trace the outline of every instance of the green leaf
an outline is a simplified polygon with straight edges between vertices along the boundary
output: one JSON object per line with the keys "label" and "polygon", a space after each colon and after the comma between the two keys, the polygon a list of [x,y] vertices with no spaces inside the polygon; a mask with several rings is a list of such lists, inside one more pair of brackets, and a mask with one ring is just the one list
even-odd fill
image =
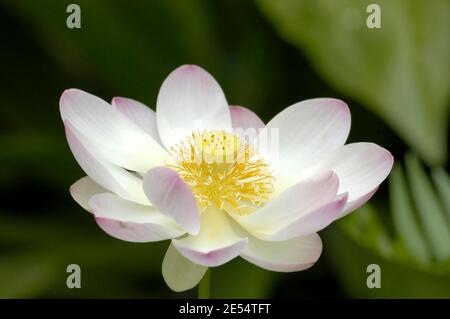
{"label": "green leaf", "polygon": [[257,0],[264,13],[286,39],[304,51],[322,77],[342,93],[356,99],[382,118],[413,148],[430,164],[444,164],[447,156],[447,142],[450,84],[448,73],[450,66],[450,2],[446,0],[429,1],[425,0],[380,0],[376,2],[381,8],[382,29],[369,29],[366,25],[366,20],[369,15],[366,11],[367,6],[374,1],[366,0],[276,0]]}
{"label": "green leaf", "polygon": [[430,241],[431,247],[436,258],[441,261],[446,260],[450,257],[450,229],[436,194],[426,174],[417,157],[411,154],[407,154],[405,161],[406,165],[406,170],[409,180],[414,201],[418,210],[420,219],[423,224],[425,232]]}
{"label": "green leaf", "polygon": [[390,175],[389,183],[391,211],[393,219],[394,225],[401,240],[404,244],[410,255],[420,264],[425,264],[429,263],[431,257],[428,250],[425,239],[417,223],[414,213],[414,209],[409,195],[407,186],[402,169],[400,165],[395,165],[395,166]]}
{"label": "green leaf", "polygon": [[432,174],[432,178],[437,189],[441,199],[443,203],[447,213],[447,216],[450,217],[450,178],[447,172],[442,168],[438,168],[433,170]]}
{"label": "green leaf", "polygon": [[[424,269],[412,263],[404,262],[381,255],[372,249],[368,249],[363,243],[361,238],[356,238],[344,230],[340,227],[331,227],[326,233],[324,251],[330,256],[331,264],[341,283],[343,288],[350,297],[361,298],[450,298],[450,276],[448,264],[446,265],[446,269],[439,272],[428,269]],[[368,264],[378,264],[381,268],[381,276],[382,284],[380,289],[368,289],[366,282],[368,274],[366,271]]]}

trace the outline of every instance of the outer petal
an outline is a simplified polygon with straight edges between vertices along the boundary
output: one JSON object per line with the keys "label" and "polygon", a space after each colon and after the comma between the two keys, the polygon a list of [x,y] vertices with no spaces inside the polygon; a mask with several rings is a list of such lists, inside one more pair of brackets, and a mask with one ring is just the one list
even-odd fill
{"label": "outer petal", "polygon": [[127,201],[111,193],[96,194],[89,200],[89,205],[92,210],[98,224],[105,232],[114,237],[123,240],[133,242],[150,242],[164,240],[180,236],[185,233],[180,229],[168,218],[161,214],[154,208]]}
{"label": "outer petal", "polygon": [[[339,183],[337,176],[332,171],[328,171],[322,174],[298,183],[291,187],[269,203],[252,214],[241,216],[232,215],[235,220],[250,232],[255,235],[265,236],[276,232],[303,218],[317,218],[316,223],[323,224],[327,222],[329,223],[334,219],[328,220],[339,213],[332,209],[332,212],[327,210],[311,217],[305,217],[313,213],[320,208],[324,208],[328,204],[335,201]],[[336,208],[333,204],[329,209],[334,208],[339,209],[339,204]]]}
{"label": "outer petal", "polygon": [[162,265],[162,274],[165,281],[169,288],[177,292],[188,290],[196,286],[200,281],[208,269],[208,267],[203,266],[193,263],[184,257],[176,250],[171,243],[166,253]]}
{"label": "outer petal", "polygon": [[239,228],[227,214],[223,211],[218,210],[214,208],[210,208],[202,213],[200,233],[194,237],[190,235],[181,239],[176,239],[172,240],[173,244],[182,255],[197,264],[212,267],[221,265],[231,260],[239,255],[247,243],[247,238],[242,237]]}
{"label": "outer petal", "polygon": [[147,106],[135,100],[127,98],[121,97],[116,97],[112,99],[112,105],[116,107],[116,109],[140,127],[144,131],[150,135],[154,140],[161,144],[156,122],[156,113],[151,109]]}
{"label": "outer petal", "polygon": [[162,165],[167,155],[166,151],[154,140],[139,127],[118,111],[113,107],[98,97],[76,89],[71,89],[65,91],[61,97],[60,104],[61,115],[64,121],[68,121],[82,134],[84,139],[86,139],[95,146],[103,157],[112,163],[133,171],[144,172],[152,167]]}
{"label": "outer petal", "polygon": [[242,253],[241,257],[254,264],[262,268],[273,271],[284,272],[290,272],[303,270],[309,268],[317,261],[321,254],[322,248],[322,243],[320,237],[316,234],[310,234],[310,235],[298,237],[287,241],[277,242],[268,242],[260,240],[251,237],[247,246]]}
{"label": "outer petal", "polygon": [[343,193],[347,192],[349,195],[348,201],[350,205],[344,210],[347,212],[351,209],[360,206],[373,195],[373,193],[383,180],[387,177],[391,170],[393,165],[393,158],[389,151],[373,143],[354,143],[343,146],[328,156],[322,161],[317,164],[312,170],[318,172],[325,170],[332,170],[339,176],[339,193]]}
{"label": "outer petal", "polygon": [[183,180],[174,170],[164,167],[157,167],[148,171],[144,177],[144,192],[152,203],[164,214],[172,218],[184,229],[191,234],[198,234],[200,227],[200,213],[195,199],[187,184]]}
{"label": "outer petal", "polygon": [[[308,100],[297,103],[287,108],[274,117],[266,126],[267,130],[263,131],[258,138],[258,145],[261,155],[270,161],[276,173],[280,172],[288,175],[293,173],[297,169],[304,167],[307,163],[311,163],[344,144],[348,136],[350,128],[350,115],[348,107],[344,102],[334,99],[323,98]],[[278,130],[277,140],[267,143],[267,134],[272,137],[275,133],[272,129]],[[274,146],[273,143],[279,143]]]}
{"label": "outer petal", "polygon": [[70,193],[76,202],[87,211],[92,211],[88,205],[90,198],[94,195],[107,192],[107,190],[95,182],[89,177],[85,176],[73,184],[70,188]]}
{"label": "outer petal", "polygon": [[362,196],[357,198],[350,202],[347,202],[341,213],[337,218],[340,218],[357,209],[367,202],[376,192],[379,188],[377,187],[368,193]]}
{"label": "outer petal", "polygon": [[278,229],[269,233],[252,233],[260,239],[270,241],[283,241],[317,232],[325,228],[335,220],[340,217],[343,209],[346,204],[348,195],[344,194],[339,196],[334,200],[308,213],[301,216],[294,221]]}
{"label": "outer petal", "polygon": [[171,73],[166,79],[160,89],[157,101],[156,114],[159,133],[162,141],[167,148],[175,144],[184,139],[195,130],[210,129],[227,129],[231,128],[231,119],[228,104],[222,91],[219,85],[212,76],[200,67],[193,65],[183,65]]}
{"label": "outer petal", "polygon": [[65,122],[65,130],[69,146],[74,156],[81,167],[89,177],[104,188],[109,190],[117,194],[121,197],[127,199],[143,204],[150,204],[142,189],[142,180],[136,176],[119,167],[109,163],[103,159],[101,155],[96,153],[96,149],[87,141],[81,142],[78,137],[79,132],[76,131],[69,122]]}

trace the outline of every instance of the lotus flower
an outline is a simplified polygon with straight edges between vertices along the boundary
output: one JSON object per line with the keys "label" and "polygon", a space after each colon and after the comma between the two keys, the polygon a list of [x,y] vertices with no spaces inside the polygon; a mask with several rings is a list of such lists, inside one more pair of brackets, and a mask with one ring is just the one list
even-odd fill
{"label": "lotus flower", "polygon": [[[131,242],[147,242],[171,240],[162,265],[162,274],[169,287],[178,292],[196,286],[209,267],[219,266],[239,256],[258,266],[272,271],[289,272],[304,270],[312,266],[321,255],[322,243],[317,232],[364,204],[375,192],[392,168],[393,158],[386,149],[371,143],[356,143],[344,145],[350,131],[350,114],[347,105],[340,100],[325,98],[306,100],[286,108],[266,124],[253,112],[241,106],[229,106],[220,86],[210,74],[198,66],[184,65],[172,72],[163,83],[157,99],[156,112],[132,99],[115,97],[110,104],[97,97],[77,89],[66,90],[60,98],[60,109],[70,150],[87,175],[73,184],[70,191],[74,199],[85,209],[93,214],[98,225],[112,237]],[[251,138],[243,135],[238,129],[259,129],[257,134]],[[266,141],[270,131],[276,137],[270,147]]]}

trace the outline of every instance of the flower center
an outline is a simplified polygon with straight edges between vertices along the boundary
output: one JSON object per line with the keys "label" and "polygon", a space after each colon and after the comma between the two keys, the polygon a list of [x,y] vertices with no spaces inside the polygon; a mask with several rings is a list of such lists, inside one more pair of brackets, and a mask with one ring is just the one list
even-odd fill
{"label": "flower center", "polygon": [[171,148],[173,163],[168,166],[176,170],[191,189],[203,213],[210,205],[234,213],[245,215],[251,213],[258,207],[263,205],[268,201],[273,190],[273,179],[268,164],[258,155],[253,147],[235,134],[231,134],[221,130],[207,130],[200,132],[194,132],[182,142]]}

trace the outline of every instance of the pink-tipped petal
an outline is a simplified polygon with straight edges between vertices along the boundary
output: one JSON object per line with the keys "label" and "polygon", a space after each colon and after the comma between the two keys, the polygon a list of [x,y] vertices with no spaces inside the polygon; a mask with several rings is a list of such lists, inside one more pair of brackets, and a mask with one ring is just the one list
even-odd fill
{"label": "pink-tipped petal", "polygon": [[371,196],[373,192],[389,174],[393,165],[393,158],[390,152],[383,148],[373,143],[353,143],[341,147],[318,163],[311,169],[317,172],[324,170],[332,170],[339,176],[339,189],[338,193],[349,193],[348,203],[357,203],[360,198],[363,204],[367,196]]}
{"label": "pink-tipped petal", "polygon": [[268,242],[254,238],[250,238],[247,246],[242,253],[241,257],[250,262],[260,267],[271,271],[282,272],[291,272],[304,270],[310,267],[317,261],[321,254],[322,248],[322,243],[320,237],[316,234],[309,234],[311,235],[301,236],[287,241],[275,242]]}
{"label": "pink-tipped petal", "polygon": [[257,138],[259,133],[259,129],[263,128],[264,124],[262,120],[252,111],[244,107],[240,106],[230,106],[230,111],[232,122],[233,129],[233,133],[239,136],[240,138],[248,143],[252,143]]}
{"label": "pink-tipped petal", "polygon": [[339,218],[343,217],[353,211],[357,209],[363,205],[375,194],[378,189],[378,187],[377,187],[368,193],[350,202],[347,202],[341,213],[337,218]]}
{"label": "pink-tipped petal", "polygon": [[339,185],[339,181],[336,175],[331,170],[302,181],[289,188],[263,207],[251,214],[242,216],[232,214],[231,216],[248,231],[253,234],[271,234],[290,225],[300,218],[304,217],[309,213],[313,212],[317,209],[335,200]]}
{"label": "pink-tipped petal", "polygon": [[88,205],[88,203],[91,197],[97,194],[104,193],[108,191],[95,182],[89,177],[85,176],[70,186],[70,193],[73,198],[81,207],[90,212],[92,211]]}
{"label": "pink-tipped petal", "polygon": [[64,123],[67,140],[70,148],[74,156],[78,163],[87,175],[94,181],[102,187],[126,199],[143,204],[150,204],[142,189],[142,182],[139,178],[123,169],[111,164],[104,159],[101,155],[96,152],[96,148],[86,140],[80,141],[81,134],[72,126],[70,122],[66,121]]}
{"label": "pink-tipped petal", "polygon": [[150,201],[164,214],[174,219],[178,224],[181,227],[191,234],[198,234],[200,227],[200,213],[195,199],[189,187],[179,175],[176,171],[165,167],[157,167],[148,171],[144,176],[144,191]]}
{"label": "pink-tipped petal", "polygon": [[230,217],[223,211],[218,210],[214,208],[210,208],[202,213],[201,222],[201,226],[199,234],[194,236],[190,235],[180,239],[173,239],[172,242],[176,249],[185,257],[197,264],[210,267],[219,266],[233,259],[238,256],[247,244],[247,238],[242,236],[238,227]]}
{"label": "pink-tipped petal", "polygon": [[106,218],[96,217],[95,219],[99,227],[106,233],[112,237],[119,239],[119,240],[137,243],[141,243],[161,241],[179,236],[184,232],[173,231],[163,226],[157,224],[145,223],[123,222]]}
{"label": "pink-tipped petal", "polygon": [[112,104],[118,111],[124,115],[133,122],[138,125],[141,129],[147,133],[156,141],[161,144],[160,140],[157,126],[156,121],[156,113],[151,109],[147,106],[140,102],[129,98],[119,97],[114,97],[112,100]]}
{"label": "pink-tipped petal", "polygon": [[172,291],[180,292],[194,288],[201,280],[208,269],[208,267],[203,266],[193,263],[184,257],[176,250],[171,243],[166,253],[162,265],[162,274],[166,283]]}
{"label": "pink-tipped petal", "polygon": [[69,121],[73,127],[83,135],[85,139],[89,141],[106,160],[118,166],[132,171],[145,172],[149,169],[156,166],[163,165],[164,161],[167,156],[166,150],[161,146],[137,125],[131,121],[112,106],[103,100],[95,96],[77,89],[65,90],[60,99],[60,109],[62,118],[65,122]]}
{"label": "pink-tipped petal", "polygon": [[235,129],[239,128],[244,130],[251,128],[256,129],[263,128],[265,125],[263,121],[258,117],[258,115],[249,109],[241,106],[230,106],[230,110],[232,123],[232,127]]}
{"label": "pink-tipped petal", "polygon": [[[261,132],[258,138],[259,150],[261,155],[270,161],[276,173],[291,175],[295,171],[331,152],[344,144],[348,136],[350,128],[350,113],[347,105],[343,102],[339,100],[327,98],[320,98],[303,101],[295,104],[285,109],[275,116],[266,126],[265,132]],[[279,139],[268,144],[265,140],[268,134],[271,136],[276,133],[271,130],[278,130],[276,137]],[[278,143],[275,149],[272,143]]]}
{"label": "pink-tipped petal", "polygon": [[151,242],[164,240],[174,238],[183,235],[185,232],[180,229],[169,219],[160,213],[154,208],[127,201],[111,193],[96,194],[89,200],[89,205],[96,219],[98,225],[109,235],[118,239],[131,242]]}
{"label": "pink-tipped petal", "polygon": [[344,194],[339,196],[334,200],[318,208],[313,211],[301,216],[296,220],[281,228],[276,230],[271,233],[253,233],[254,236],[260,239],[268,241],[284,241],[292,239],[296,237],[315,233],[323,229],[329,225],[335,220],[339,218],[346,203],[348,195]]}
{"label": "pink-tipped petal", "polygon": [[221,88],[214,78],[207,72],[198,66],[192,65],[183,65],[172,72],[163,83],[159,92],[157,101],[156,114],[159,134],[164,145],[169,148],[187,137],[195,130],[210,129],[227,129],[231,128],[231,119],[228,104]]}
{"label": "pink-tipped petal", "polygon": [[222,265],[238,256],[247,243],[246,239],[239,240],[240,241],[222,248],[212,250],[208,251],[201,251],[189,248],[180,244],[176,242],[174,244],[175,246],[181,254],[193,262],[197,264],[206,266],[210,267],[214,267]]}

